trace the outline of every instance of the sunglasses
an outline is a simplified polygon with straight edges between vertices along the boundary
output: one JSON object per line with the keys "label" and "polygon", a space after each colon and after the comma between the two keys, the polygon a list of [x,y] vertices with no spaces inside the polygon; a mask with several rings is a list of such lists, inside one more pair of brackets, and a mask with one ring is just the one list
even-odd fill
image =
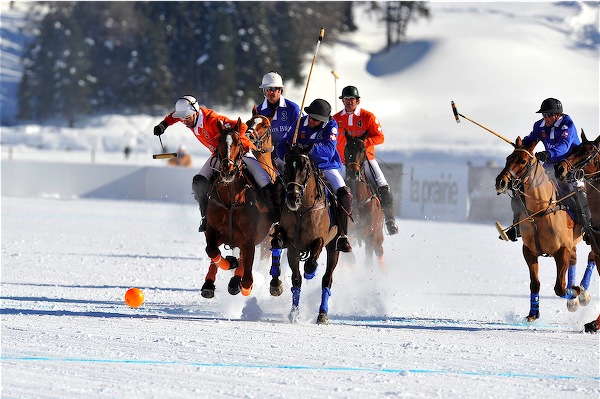
{"label": "sunglasses", "polygon": [[281,88],[277,87],[268,87],[263,89],[265,90],[263,91],[268,92],[276,92],[281,90]]}
{"label": "sunglasses", "polygon": [[549,118],[550,117],[554,116],[556,114],[550,113],[542,113],[543,117]]}
{"label": "sunglasses", "polygon": [[347,100],[349,101],[356,100],[356,97],[348,96],[347,97],[343,97],[343,100]]}
{"label": "sunglasses", "polygon": [[195,115],[194,114],[184,117],[178,118],[182,121],[188,121],[192,120],[192,119]]}

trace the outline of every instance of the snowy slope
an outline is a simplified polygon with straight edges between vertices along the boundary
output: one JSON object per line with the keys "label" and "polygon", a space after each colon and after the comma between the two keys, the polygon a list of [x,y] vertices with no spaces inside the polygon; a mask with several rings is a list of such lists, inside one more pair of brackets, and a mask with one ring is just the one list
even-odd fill
{"label": "snowy slope", "polygon": [[[409,157],[435,162],[446,157],[466,157],[476,161],[490,159],[502,160],[507,154],[507,144],[493,135],[465,120],[460,124],[455,123],[449,101],[456,101],[459,112],[511,140],[528,133],[537,117],[536,112],[542,100],[548,97],[558,97],[579,128],[584,128],[592,138],[599,134],[599,64],[598,3],[567,2],[559,3],[459,3],[431,2],[431,20],[419,20],[411,24],[406,42],[387,53],[382,53],[385,37],[384,27],[362,11],[357,15],[359,31],[345,37],[338,43],[327,42],[327,32],[320,48],[307,93],[305,107],[315,98],[320,97],[330,101],[334,109],[342,107],[337,97],[345,85],[356,85],[361,93],[363,107],[376,113],[381,120],[386,134],[386,143],[378,148],[378,156],[387,161],[400,161]],[[126,144],[134,142],[137,151],[149,153],[158,150],[159,144],[150,131],[163,116],[132,116],[105,115],[81,120],[75,130],[58,125],[2,127],[2,142],[14,146],[25,144],[44,148],[107,151],[121,151]],[[18,21],[14,13],[2,9],[2,85],[19,75],[14,57],[4,55],[19,44],[17,37],[4,32],[14,32]],[[183,143],[194,153],[201,155],[207,152],[183,129],[173,127],[164,139],[172,149]],[[300,104],[303,97],[305,86],[287,88],[285,95]],[[251,110],[218,109],[229,116],[247,118]],[[13,109],[14,96],[2,96],[2,109]],[[260,99],[259,83],[261,77],[257,76],[256,101]],[[332,69],[341,76],[335,82]]]}

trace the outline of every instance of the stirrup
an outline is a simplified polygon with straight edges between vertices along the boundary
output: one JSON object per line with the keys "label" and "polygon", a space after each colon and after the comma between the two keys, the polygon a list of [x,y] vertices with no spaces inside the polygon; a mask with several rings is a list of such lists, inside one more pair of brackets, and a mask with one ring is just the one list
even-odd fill
{"label": "stirrup", "polygon": [[398,228],[396,224],[394,219],[390,219],[385,222],[386,223],[386,227],[389,235],[394,235],[398,233]]}
{"label": "stirrup", "polygon": [[340,252],[344,252],[349,253],[347,252],[352,252],[352,248],[349,241],[347,236],[343,235],[338,237],[336,243],[336,251]]}
{"label": "stirrup", "polygon": [[[516,242],[518,237],[521,237],[520,230],[518,227],[519,226],[512,226],[505,232],[510,241]],[[502,237],[498,237],[501,239],[502,239]]]}
{"label": "stirrup", "polygon": [[201,232],[205,232],[206,230],[207,223],[206,221],[206,217],[202,217],[200,226],[198,231]]}

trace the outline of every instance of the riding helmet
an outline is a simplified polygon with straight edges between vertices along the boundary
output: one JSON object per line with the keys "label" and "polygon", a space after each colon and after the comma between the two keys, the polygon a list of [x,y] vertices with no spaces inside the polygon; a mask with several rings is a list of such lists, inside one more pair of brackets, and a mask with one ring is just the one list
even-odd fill
{"label": "riding helmet", "polygon": [[542,103],[539,111],[535,112],[538,113],[546,113],[559,114],[563,113],[563,110],[562,103],[558,100],[554,98],[546,98]]}
{"label": "riding helmet", "polygon": [[316,99],[311,103],[309,107],[305,107],[304,111],[312,118],[322,122],[328,122],[331,112],[331,108],[330,104],[326,101],[322,99]]}
{"label": "riding helmet", "polygon": [[199,106],[197,100],[193,96],[189,95],[185,95],[177,100],[175,107],[175,111],[173,114],[173,118],[184,118],[194,114],[199,111]]}
{"label": "riding helmet", "polygon": [[262,89],[270,87],[278,88],[282,88],[284,87],[283,83],[282,78],[277,72],[272,71],[264,75],[262,79],[262,84],[258,87]]}
{"label": "riding helmet", "polygon": [[360,96],[358,90],[355,86],[346,86],[342,91],[342,93],[339,99],[343,99],[345,97],[351,97],[360,98]]}

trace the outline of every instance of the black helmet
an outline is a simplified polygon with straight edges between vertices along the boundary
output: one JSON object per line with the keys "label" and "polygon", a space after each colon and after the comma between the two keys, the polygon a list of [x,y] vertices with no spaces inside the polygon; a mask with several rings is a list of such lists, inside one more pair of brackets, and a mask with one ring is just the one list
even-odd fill
{"label": "black helmet", "polygon": [[563,110],[562,103],[558,100],[554,98],[546,98],[542,103],[539,111],[535,112],[538,113],[544,113],[559,114],[563,112]]}
{"label": "black helmet", "polygon": [[326,101],[322,99],[316,99],[311,103],[309,107],[305,107],[304,110],[308,115],[314,119],[324,122],[328,122],[331,112],[331,108],[330,104]]}
{"label": "black helmet", "polygon": [[358,90],[355,86],[346,86],[342,91],[342,93],[339,99],[343,99],[345,97],[351,97],[360,98],[360,96]]}

